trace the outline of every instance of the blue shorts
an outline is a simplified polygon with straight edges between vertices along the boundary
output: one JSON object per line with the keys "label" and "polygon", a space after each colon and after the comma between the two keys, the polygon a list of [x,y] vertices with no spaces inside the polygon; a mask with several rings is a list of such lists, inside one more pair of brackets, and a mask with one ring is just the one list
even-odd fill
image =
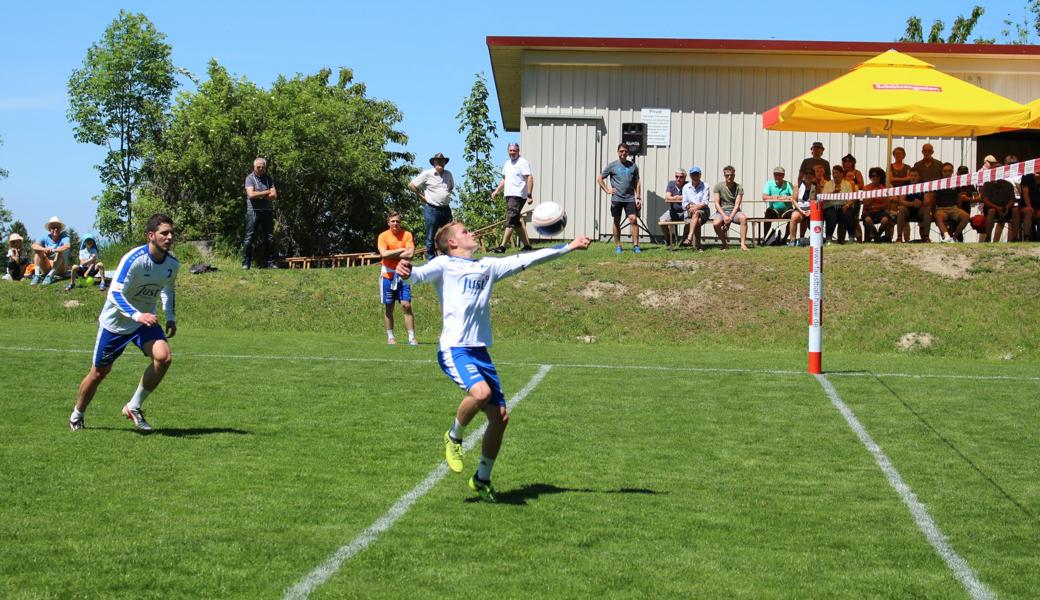
{"label": "blue shorts", "polygon": [[389,278],[381,277],[380,290],[381,303],[385,305],[393,304],[395,301],[406,302],[411,302],[411,289],[409,284],[395,274],[393,278]]}
{"label": "blue shorts", "polygon": [[497,372],[486,347],[454,347],[447,351],[439,351],[438,356],[438,362],[444,373],[465,391],[482,381],[486,382],[491,390],[491,395],[489,400],[492,404],[505,407],[506,402]]}
{"label": "blue shorts", "polygon": [[144,352],[143,346],[149,342],[167,339],[161,326],[155,325],[150,326],[142,325],[135,331],[128,334],[120,334],[111,332],[103,327],[99,328],[93,355],[93,366],[98,367],[104,367],[111,366],[117,358],[121,355],[128,344],[132,342]]}

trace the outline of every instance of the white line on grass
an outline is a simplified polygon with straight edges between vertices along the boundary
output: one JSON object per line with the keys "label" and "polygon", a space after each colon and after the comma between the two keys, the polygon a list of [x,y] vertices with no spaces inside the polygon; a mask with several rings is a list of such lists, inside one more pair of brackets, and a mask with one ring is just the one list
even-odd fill
{"label": "white line on grass", "polygon": [[[307,597],[337,572],[344,562],[364,550],[383,533],[391,528],[415,503],[429,492],[449,471],[446,463],[442,462],[427,475],[425,479],[404,495],[384,514],[349,543],[342,546],[323,563],[285,592],[284,599],[302,599]],[[507,404],[510,410],[521,401],[541,382],[553,365],[540,365],[539,369],[529,382]],[[481,427],[469,434],[464,441],[464,449],[470,451],[482,437],[487,426],[485,422]]]}
{"label": "white line on grass", "polygon": [[[379,358],[371,357],[344,357],[313,355],[228,354],[177,352],[175,356],[191,358],[242,360],[313,361],[335,362],[425,364],[436,363],[431,359]],[[892,372],[878,373],[863,371],[858,372],[829,373],[830,376],[847,377],[879,377],[921,379],[941,379],[987,381],[1040,381],[1040,376],[973,375],[951,374],[923,374]],[[623,368],[630,370],[700,373],[736,373],[789,376],[804,376],[807,372],[799,370],[697,367],[677,367],[653,365],[630,365]],[[40,352],[82,354],[91,354],[90,350],[80,349],[36,348],[0,346],[0,351],[21,352]],[[570,363],[553,363],[552,367],[579,369],[617,369],[617,365]],[[497,365],[524,366],[539,366],[543,363],[496,361]]]}
{"label": "white line on grass", "polygon": [[850,408],[842,401],[834,387],[825,375],[815,375],[833,404],[873,457],[875,461],[910,512],[917,526],[929,542],[973,599],[978,600],[995,598],[994,594],[980,581],[972,568],[949,544],[945,536],[912,490],[903,480],[898,471],[884,452],[875,442]]}

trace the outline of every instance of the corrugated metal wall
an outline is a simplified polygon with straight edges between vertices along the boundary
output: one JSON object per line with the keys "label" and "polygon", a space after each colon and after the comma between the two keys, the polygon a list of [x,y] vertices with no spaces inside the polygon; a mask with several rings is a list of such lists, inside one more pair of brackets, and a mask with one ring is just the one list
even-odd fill
{"label": "corrugated metal wall", "polygon": [[[637,161],[642,175],[645,205],[642,215],[654,231],[656,219],[664,210],[663,193],[676,168],[700,165],[707,183],[714,184],[722,180],[722,168],[728,164],[737,168],[737,180],[745,188],[745,200],[758,200],[774,166],[786,167],[790,180],[815,139],[827,146],[824,157],[834,163],[849,151],[858,158],[857,167],[865,174],[870,167],[886,165],[886,137],[765,131],[760,122],[764,111],[847,72],[843,68],[643,65],[621,66],[528,64],[523,68],[521,137],[524,155],[531,161],[535,177],[535,198],[563,202],[572,221],[564,235],[609,235],[608,199],[596,188],[595,175],[614,157],[622,122],[639,122],[641,108],[667,108],[672,111],[670,147],[651,147]],[[955,138],[930,139],[894,137],[892,145],[905,147],[909,164],[921,158],[920,146],[929,141],[934,145],[937,159],[976,168],[975,141]],[[976,74],[949,72],[1022,103],[1040,97],[1040,75]],[[745,208],[752,216],[761,216],[765,204],[751,201]]]}

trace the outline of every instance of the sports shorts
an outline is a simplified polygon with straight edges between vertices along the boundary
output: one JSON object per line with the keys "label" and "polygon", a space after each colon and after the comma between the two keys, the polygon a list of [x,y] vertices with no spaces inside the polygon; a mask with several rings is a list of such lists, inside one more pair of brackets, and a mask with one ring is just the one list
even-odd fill
{"label": "sports shorts", "polygon": [[468,392],[473,386],[482,381],[487,383],[491,390],[490,403],[505,407],[506,401],[496,369],[492,362],[486,347],[453,347],[446,351],[442,350],[438,352],[438,363],[446,375],[461,388]]}
{"label": "sports shorts", "polygon": [[380,277],[380,292],[381,304],[387,305],[392,304],[396,301],[403,302],[411,302],[411,290],[410,285],[403,280],[400,276],[394,274],[392,278]]}
{"label": "sports shorts", "polygon": [[506,226],[511,227],[518,228],[522,226],[522,220],[521,216],[522,210],[527,202],[525,198],[514,196],[506,196],[506,203],[507,208],[506,213]]}
{"label": "sports shorts", "polygon": [[935,210],[935,220],[959,220],[963,215],[963,219],[968,217],[968,213],[958,207],[955,206],[951,207],[937,207]]}
{"label": "sports shorts", "polygon": [[621,217],[622,209],[624,212],[626,217],[638,216],[638,212],[636,209],[636,204],[634,200],[629,202],[622,202],[615,200],[611,200],[610,211],[612,218],[617,219]]}
{"label": "sports shorts", "polygon": [[167,339],[162,327],[158,325],[142,325],[134,332],[127,334],[120,334],[112,332],[100,325],[93,354],[93,366],[98,367],[104,367],[111,366],[117,358],[121,355],[128,344],[133,343],[144,352],[144,345],[149,342]]}
{"label": "sports shorts", "polygon": [[721,212],[716,212],[713,217],[713,221],[714,220],[722,221],[725,216],[731,216],[731,222],[738,222],[738,217],[743,215],[742,211],[738,209],[734,211],[733,209],[725,210],[725,209]]}
{"label": "sports shorts", "polygon": [[700,209],[690,212],[688,207],[689,220],[691,220],[695,215],[699,214],[701,223],[705,223],[710,220],[710,212],[706,204]]}

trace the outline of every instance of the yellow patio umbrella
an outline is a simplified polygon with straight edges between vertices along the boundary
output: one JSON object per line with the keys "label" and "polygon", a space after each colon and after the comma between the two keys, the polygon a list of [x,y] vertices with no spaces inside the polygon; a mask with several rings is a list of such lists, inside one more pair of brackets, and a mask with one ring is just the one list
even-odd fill
{"label": "yellow patio umbrella", "polygon": [[1024,105],[1030,110],[1031,116],[1029,124],[1029,128],[1034,129],[1040,129],[1040,98]]}
{"label": "yellow patio umbrella", "polygon": [[933,65],[894,50],[889,50],[855,67],[848,73],[769,110],[763,116],[763,127],[770,130],[882,134],[904,136],[958,137],[975,136],[1029,127],[1030,111],[1025,106],[935,69]]}

